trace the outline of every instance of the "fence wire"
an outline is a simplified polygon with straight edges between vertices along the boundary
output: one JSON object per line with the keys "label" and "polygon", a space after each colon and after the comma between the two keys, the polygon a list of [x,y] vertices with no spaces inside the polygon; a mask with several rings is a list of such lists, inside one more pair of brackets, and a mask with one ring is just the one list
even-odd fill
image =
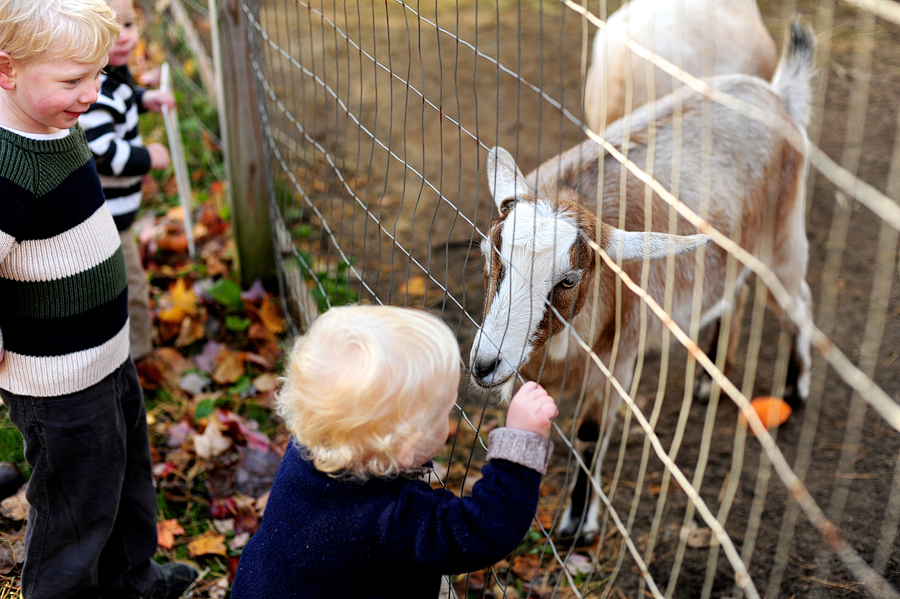
{"label": "fence wire", "polygon": [[[483,572],[461,573],[452,580],[458,596],[470,597],[897,597],[900,586],[900,553],[896,550],[900,507],[900,286],[897,276],[900,217],[900,22],[895,3],[882,0],[760,1],[763,22],[780,50],[793,14],[813,28],[818,46],[808,136],[805,216],[813,310],[811,320],[765,259],[686,202],[671,177],[628,158],[643,139],[611,138],[613,128],[589,129],[583,102],[595,35],[600,30],[632,50],[620,60],[641,60],[707,99],[699,110],[724,107],[784,136],[798,149],[807,145],[771,112],[723,92],[605,24],[620,2],[469,0],[433,3],[243,0],[269,160],[280,277],[295,310],[295,333],[332,305],[361,302],[402,305],[436,311],[457,331],[463,356],[468,356],[484,318],[485,260],[478,250],[499,213],[488,187],[487,153],[495,144],[506,148],[526,173],[585,140],[603,150],[621,172],[621,189],[639,189],[637,202],[655,196],[671,209],[668,218],[708,234],[729,255],[726,282],[741,288],[740,269],[747,267],[746,311],[725,309],[718,343],[736,345],[736,363],[728,370],[720,354],[706,355],[708,329],[700,319],[702,283],[695,285],[692,316],[672,314],[675,261],[657,293],[649,291],[649,266],[630,271],[607,247],[588,239],[595,266],[616,274],[610,302],[619,319],[627,298],[638,298],[641,331],[633,377],[621,380],[617,353],[628,354],[617,331],[611,360],[597,354],[590,313],[554,312],[569,351],[563,363],[546,354],[522,373],[552,388],[562,408],[553,437],[558,447],[532,531],[513,555]],[[476,390],[471,374],[460,389],[457,431],[438,461],[442,483],[459,494],[469,490],[485,457],[484,432],[504,418],[498,397]],[[784,395],[792,373],[792,339],[769,304],[810,340],[814,351],[808,397],[780,427],[767,431],[748,404],[753,397]],[[600,440],[586,451],[578,420],[598,395],[623,398],[598,475],[591,458],[601,453]],[[579,473],[599,499],[598,528],[572,541],[561,534],[568,492]],[[712,169],[717,140],[707,130],[676,147],[675,163],[697,155],[702,169]],[[694,378],[702,370],[712,379],[708,401],[695,397]],[[654,318],[664,323],[660,340],[649,339],[645,332]],[[738,338],[728,339],[731,318],[744,324]],[[637,88],[629,76],[624,89],[629,99]],[[534,269],[519,268],[514,275],[530,279]],[[621,215],[602,214],[603,220],[617,225]],[[709,28],[724,25],[709,16]]]}

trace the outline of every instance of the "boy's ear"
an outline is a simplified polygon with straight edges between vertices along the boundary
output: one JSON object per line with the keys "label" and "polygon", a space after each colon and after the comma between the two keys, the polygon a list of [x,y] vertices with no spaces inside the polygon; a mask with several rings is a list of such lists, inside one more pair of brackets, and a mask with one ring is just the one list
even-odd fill
{"label": "boy's ear", "polygon": [[16,71],[14,59],[5,51],[0,51],[0,88],[8,91],[15,88],[15,77]]}
{"label": "boy's ear", "polygon": [[417,457],[414,450],[415,446],[423,435],[420,431],[417,431],[404,441],[399,448],[397,458],[400,465],[404,467],[413,467],[421,465],[414,463]]}

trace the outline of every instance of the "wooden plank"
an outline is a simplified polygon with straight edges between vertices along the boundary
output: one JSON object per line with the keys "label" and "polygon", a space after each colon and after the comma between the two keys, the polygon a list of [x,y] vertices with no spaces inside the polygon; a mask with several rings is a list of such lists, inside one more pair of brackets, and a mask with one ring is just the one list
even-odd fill
{"label": "wooden plank", "polygon": [[[219,115],[225,160],[229,183],[229,196],[241,283],[245,288],[259,278],[267,289],[275,292],[278,288],[272,230],[269,209],[267,173],[265,157],[265,139],[256,96],[256,84],[251,63],[251,55],[246,18],[239,0],[218,0],[209,3],[211,12],[214,16],[215,45],[214,54],[220,85]],[[251,10],[258,10],[258,3],[251,2]]]}

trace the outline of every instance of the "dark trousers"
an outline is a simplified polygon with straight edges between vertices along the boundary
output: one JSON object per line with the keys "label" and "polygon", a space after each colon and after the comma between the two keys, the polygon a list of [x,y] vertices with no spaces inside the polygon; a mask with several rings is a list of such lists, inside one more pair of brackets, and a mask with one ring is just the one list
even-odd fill
{"label": "dark trousers", "polygon": [[24,437],[26,460],[33,468],[26,495],[30,505],[25,538],[25,561],[20,585],[24,599],[60,599],[79,596],[87,589],[107,597],[125,597],[148,594],[157,573],[152,558],[157,546],[156,496],[152,480],[148,430],[143,396],[131,358],[110,375],[85,391],[58,397],[19,396],[0,390],[0,395],[8,407],[10,418]]}

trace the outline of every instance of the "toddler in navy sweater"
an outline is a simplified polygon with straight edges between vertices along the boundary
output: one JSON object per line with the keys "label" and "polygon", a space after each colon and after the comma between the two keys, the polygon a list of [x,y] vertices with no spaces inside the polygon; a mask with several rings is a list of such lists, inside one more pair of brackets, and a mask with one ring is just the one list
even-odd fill
{"label": "toddler in navy sweater", "polygon": [[355,306],[329,309],[293,347],[285,384],[278,395],[279,410],[293,435],[274,482],[260,529],[243,550],[231,598],[438,597],[441,575],[482,569],[506,557],[521,542],[535,514],[541,478],[552,450],[548,433],[558,410],[553,400],[536,382],[525,383],[510,402],[505,427],[490,431],[487,463],[470,497],[461,498],[446,490],[433,488],[416,477],[448,439],[450,414],[456,403],[461,363],[457,341],[447,325],[426,312],[387,306]]}

